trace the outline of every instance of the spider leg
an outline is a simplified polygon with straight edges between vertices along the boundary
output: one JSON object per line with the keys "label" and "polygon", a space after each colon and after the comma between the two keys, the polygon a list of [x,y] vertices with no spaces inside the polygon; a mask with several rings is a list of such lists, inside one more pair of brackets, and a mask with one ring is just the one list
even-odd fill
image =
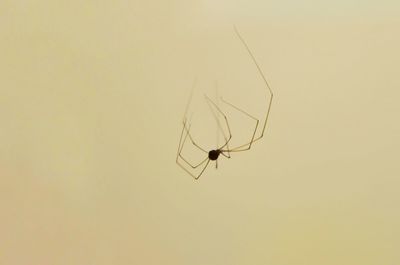
{"label": "spider leg", "polygon": [[269,102],[268,102],[266,114],[261,133],[260,135],[251,141],[247,143],[234,148],[232,151],[236,150],[237,152],[242,151],[249,150],[247,149],[240,149],[249,146],[253,143],[259,140],[263,137],[266,127],[269,116],[272,103],[273,99],[273,93],[271,88],[267,80],[258,63],[255,57],[251,51],[247,44],[237,29],[235,25],[234,28],[236,34],[242,43],[245,47],[247,51],[255,65],[269,93]]}
{"label": "spider leg", "polygon": [[189,138],[193,145],[199,149],[207,154],[208,154],[208,152],[197,144],[194,140],[190,133],[190,130],[189,132],[190,126],[189,129],[187,128],[186,127],[185,122],[183,127],[186,132],[186,136],[189,136]]}
{"label": "spider leg", "polygon": [[209,158],[206,164],[200,173],[197,177],[195,177],[196,181],[199,177],[200,179],[200,177],[203,173],[207,167],[210,161],[210,160]]}
{"label": "spider leg", "polygon": [[[206,95],[205,94],[206,101],[210,108],[211,109],[212,109],[210,104],[212,104],[215,109],[223,116],[229,133],[229,137],[226,137],[226,136],[215,113],[212,111],[213,114],[215,119],[217,120],[217,123],[221,129],[221,130],[223,133],[225,139],[225,143],[220,147],[218,148],[219,150],[223,148],[228,145],[232,137],[232,136],[228,120],[226,116],[218,106]],[[230,158],[230,153],[228,150],[228,155],[224,155],[228,158]]]}
{"label": "spider leg", "polygon": [[[207,100],[207,104],[214,118],[215,119],[218,126],[217,127],[221,132],[226,142],[229,142],[228,138],[227,138],[225,133],[223,129],[219,119],[217,115]],[[229,144],[226,144],[227,148],[227,152],[228,154],[221,152],[221,154],[227,158],[231,158],[229,151],[230,151]],[[218,166],[216,162],[216,164],[216,169]],[[217,143],[217,148],[215,149],[218,149],[218,145]]]}
{"label": "spider leg", "polygon": [[[183,148],[182,140],[184,131],[185,131],[186,119],[186,117],[183,118],[183,123],[182,130],[180,136],[178,147],[177,154],[177,158],[181,150],[181,146]],[[185,141],[187,136],[188,135],[185,135]]]}
{"label": "spider leg", "polygon": [[205,166],[202,170],[199,175],[195,176],[197,175],[195,175],[186,168],[177,160],[177,162],[178,166],[179,166],[190,175],[196,180],[200,177],[205,170],[208,165],[210,160],[209,159]]}
{"label": "spider leg", "polygon": [[[190,104],[192,100],[193,95],[193,91],[197,83],[197,79],[195,78],[193,82],[192,88],[190,94],[188,101],[186,105],[184,114],[183,119],[183,125],[179,143],[178,148],[178,152],[179,154],[179,149],[181,149],[182,136],[183,136],[184,131],[186,131],[185,140],[188,135],[193,145],[197,147],[199,149],[208,154],[208,152],[204,149],[202,148],[194,141],[192,136],[189,131],[191,125],[190,123],[189,128],[188,130],[186,126],[187,122],[187,117],[186,117]],[[182,143],[182,147],[183,149],[183,145]]]}
{"label": "spider leg", "polygon": [[[190,95],[190,96],[186,105],[185,110],[182,121],[183,123],[182,129],[179,141],[177,153],[176,158],[176,162],[178,166],[179,166],[190,175],[195,179],[197,180],[205,170],[208,165],[210,161],[208,157],[196,165],[192,165],[188,160],[183,157],[182,152],[183,149],[186,141],[188,137],[194,146],[198,148],[200,150],[208,154],[208,152],[198,145],[193,139],[193,138],[190,133],[191,124],[189,122],[189,127],[187,127],[187,122],[188,124],[187,118],[186,116],[192,99],[193,93],[194,88],[196,84],[196,80],[195,78],[192,88]],[[193,173],[180,162],[180,160],[182,160],[193,169],[195,169],[206,162],[207,161],[206,165],[204,167],[198,175],[193,174]]]}
{"label": "spider leg", "polygon": [[[209,160],[208,156],[203,160],[199,163],[194,165],[191,163],[182,155],[182,151],[184,147],[184,145],[188,137],[191,138],[190,133],[190,129],[191,125],[190,124],[188,129],[186,126],[186,122],[187,123],[186,119],[184,119],[183,126],[178,147],[178,150],[176,158],[176,163],[183,169],[193,177],[193,178],[198,179],[202,173],[203,173],[209,162]],[[205,167],[201,170],[200,174],[196,176],[191,172],[179,161],[180,159],[184,161],[186,165],[190,166],[193,170],[197,168],[203,164],[208,160]],[[201,150],[204,150],[200,147],[199,147],[192,139],[192,143]],[[183,137],[184,131],[186,131],[185,135]]]}
{"label": "spider leg", "polygon": [[[189,125],[189,128],[186,128],[186,122],[184,121],[183,125],[183,129],[181,135],[180,144],[181,142],[177,155],[177,162],[179,156],[184,162],[190,166],[195,169],[196,168],[205,162],[208,157],[197,165],[192,165],[188,160],[183,157],[181,153],[182,153],[183,148],[188,136],[191,138],[190,133],[190,129],[191,125]],[[196,147],[203,151],[205,150],[203,149],[199,146],[192,140],[192,144]],[[185,129],[186,133],[182,141],[183,132]]]}
{"label": "spider leg", "polygon": [[[226,142],[228,142],[228,139],[223,129],[220,121],[218,117],[218,113],[217,115],[214,110],[211,106],[208,101],[206,101],[209,108],[218,126],[217,127],[221,132]],[[225,157],[230,158],[230,155],[228,151],[228,155],[226,155],[224,154]],[[216,148],[217,150],[218,148],[218,143]],[[229,145],[227,144],[228,149],[229,149]]]}
{"label": "spider leg", "polygon": [[[219,143],[219,137],[218,128],[220,132],[221,131],[222,134],[226,142],[227,140],[227,138],[225,133],[220,123],[220,113],[215,113],[214,109],[208,103],[208,106],[218,124],[217,129],[217,134],[216,149],[218,149]],[[222,98],[219,96],[218,89],[218,83],[219,82],[215,81],[215,93],[216,91],[215,100],[216,104],[218,107],[219,108],[220,106],[219,102],[220,103],[219,99]],[[227,158],[231,158],[229,151],[228,150],[228,154],[226,154],[223,152],[219,153],[221,154],[225,157]],[[218,166],[218,160],[216,160],[215,167],[217,170]],[[229,144],[227,144],[227,149],[230,150]]]}
{"label": "spider leg", "polygon": [[231,158],[230,154],[230,150],[228,150],[227,149],[227,153],[229,151],[229,155],[225,154],[223,151],[222,149],[220,154],[227,158]]}
{"label": "spider leg", "polygon": [[200,165],[205,164],[203,163],[210,158],[206,157],[206,159],[205,159],[198,164],[197,165],[193,165],[180,154],[179,157],[188,165],[192,168],[195,169],[199,167]]}
{"label": "spider leg", "polygon": [[[250,142],[244,145],[241,145],[237,147],[230,149],[222,150],[220,151],[227,152],[236,152],[249,150],[251,148],[252,144],[254,141],[255,135],[257,131],[259,123],[259,120],[245,111],[236,106],[229,102],[225,100],[221,97],[221,101],[233,108],[241,112],[247,116],[255,121],[255,126]],[[247,146],[245,145],[249,145],[244,149],[242,149],[240,148]]]}
{"label": "spider leg", "polygon": [[[219,98],[218,83],[216,79],[215,81],[215,100],[217,104],[217,106],[220,106]],[[219,140],[220,136],[218,128],[218,127],[217,125],[216,136],[216,149],[218,148],[219,144]],[[218,115],[217,114],[218,121],[220,120],[220,116]],[[218,167],[216,162],[216,168]]]}

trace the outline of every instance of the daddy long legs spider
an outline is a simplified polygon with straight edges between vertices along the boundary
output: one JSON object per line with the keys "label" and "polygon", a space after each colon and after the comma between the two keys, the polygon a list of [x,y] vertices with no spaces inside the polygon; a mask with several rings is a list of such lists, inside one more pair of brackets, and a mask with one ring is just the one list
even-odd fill
{"label": "daddy long legs spider", "polygon": [[[233,104],[221,98],[221,101],[228,106],[242,113],[255,122],[254,130],[250,139],[243,144],[233,147],[229,147],[229,144],[232,138],[232,135],[227,116],[225,114],[217,104],[205,95],[205,99],[213,115],[217,122],[217,125],[221,131],[224,138],[225,142],[216,148],[208,151],[199,145],[194,139],[190,131],[191,125],[186,116],[188,106],[187,105],[183,120],[183,124],[177,151],[176,162],[178,165],[195,179],[199,179],[208,166],[211,160],[217,162],[220,155],[224,156],[226,158],[230,158],[232,153],[246,151],[250,150],[253,144],[263,138],[269,116],[273,98],[273,93],[255,57],[246,42],[238,31],[236,27],[234,27],[235,32],[247,51],[256,67],[267,89],[269,99],[260,135],[256,136],[259,128],[259,120],[245,111]],[[191,163],[182,153],[183,148],[188,139],[194,147],[200,151],[205,153],[205,158],[197,163]],[[223,116],[223,122],[227,128],[228,135],[225,134],[218,116]]]}

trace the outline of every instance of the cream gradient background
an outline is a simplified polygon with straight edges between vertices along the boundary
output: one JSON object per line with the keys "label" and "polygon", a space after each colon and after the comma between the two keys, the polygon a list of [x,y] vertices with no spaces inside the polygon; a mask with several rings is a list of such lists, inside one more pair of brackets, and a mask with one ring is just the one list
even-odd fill
{"label": "cream gradient background", "polygon": [[[276,1],[98,1],[2,0],[0,8],[0,265],[23,264],[187,264],[356,265],[400,264],[400,125],[399,121],[400,109],[400,1],[347,0],[329,1],[294,0]],[[220,158],[220,169],[209,168],[197,183],[174,163],[184,107],[194,78],[199,78],[199,91],[211,88],[217,79],[223,94],[247,109],[265,107],[262,84],[254,66],[233,32],[232,24],[237,25],[255,54],[276,93],[266,137],[249,152],[238,154],[229,160]],[[213,132],[212,126],[198,129]]]}

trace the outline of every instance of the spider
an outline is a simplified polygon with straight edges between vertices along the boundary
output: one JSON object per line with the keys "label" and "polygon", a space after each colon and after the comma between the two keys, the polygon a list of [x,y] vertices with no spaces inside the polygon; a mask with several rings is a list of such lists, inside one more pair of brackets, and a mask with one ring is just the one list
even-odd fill
{"label": "spider", "polygon": [[[209,97],[205,95],[205,99],[210,108],[219,128],[221,129],[225,142],[215,149],[207,151],[195,142],[190,132],[191,125],[186,118],[187,106],[184,118],[183,119],[183,125],[180,137],[176,159],[176,163],[196,180],[199,179],[208,166],[211,160],[216,162],[216,169],[218,166],[218,159],[221,155],[227,158],[231,158],[231,153],[246,151],[251,149],[252,145],[263,137],[266,127],[273,99],[273,93],[255,57],[235,26],[234,30],[239,39],[242,43],[253,61],[267,89],[269,96],[265,118],[260,135],[256,137],[256,134],[259,127],[259,120],[238,107],[221,98],[221,101],[231,107],[244,114],[255,122],[254,130],[252,134],[251,138],[248,142],[232,148],[229,147],[229,143],[232,139],[232,135],[227,116],[225,114]],[[194,147],[195,147],[206,154],[205,158],[197,164],[193,164],[186,159],[182,154],[183,148],[187,140],[189,138]],[[221,115],[228,131],[228,136],[223,132],[221,123],[218,118],[217,117]],[[199,173],[191,172],[197,170],[202,166]]]}

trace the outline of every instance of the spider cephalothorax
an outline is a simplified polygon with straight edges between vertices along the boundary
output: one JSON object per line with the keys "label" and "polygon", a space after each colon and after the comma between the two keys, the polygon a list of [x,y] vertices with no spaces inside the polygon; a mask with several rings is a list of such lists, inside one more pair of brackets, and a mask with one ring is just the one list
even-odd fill
{"label": "spider cephalothorax", "polygon": [[208,156],[209,159],[215,161],[213,160],[217,160],[221,152],[221,150],[217,149],[218,150],[213,150],[209,151]]}

